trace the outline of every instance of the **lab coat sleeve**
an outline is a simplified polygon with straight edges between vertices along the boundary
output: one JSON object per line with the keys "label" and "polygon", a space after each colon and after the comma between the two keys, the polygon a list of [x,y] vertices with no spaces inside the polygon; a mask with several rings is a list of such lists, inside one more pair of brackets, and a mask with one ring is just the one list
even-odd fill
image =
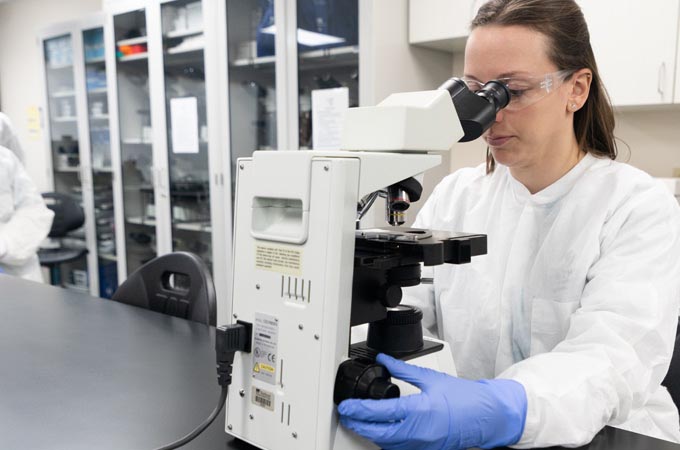
{"label": "lab coat sleeve", "polygon": [[[401,303],[408,305],[415,306],[422,310],[423,314],[422,326],[425,334],[431,337],[438,337],[438,333],[434,285],[431,283],[422,283],[416,286],[412,287],[403,288],[403,298]],[[423,206],[414,222],[413,227],[418,228],[431,229],[433,223],[434,213],[438,197],[436,188]],[[433,280],[434,276],[433,267],[424,266],[421,264],[422,271],[421,278]]]}
{"label": "lab coat sleeve", "polygon": [[12,169],[13,177],[11,184],[13,207],[13,213],[7,222],[0,224],[0,262],[9,265],[22,265],[35,255],[40,244],[49,232],[53,218],[53,212],[47,208],[42,197],[20,162],[15,156],[11,154],[11,158],[7,159],[13,165]]}
{"label": "lab coat sleeve", "polygon": [[547,447],[555,445],[580,446],[590,442],[596,433],[606,425],[616,425],[624,422],[656,392],[667,371],[673,350],[680,294],[680,213],[674,199],[659,189],[647,186],[643,191],[634,194],[611,212],[600,233],[600,255],[589,269],[579,308],[573,313],[565,339],[548,352],[533,356],[510,367],[497,377],[514,379],[524,385],[528,399],[528,410],[525,428],[516,448]]}
{"label": "lab coat sleeve", "polygon": [[4,146],[12,151],[23,164],[24,161],[24,152],[17,135],[8,117],[4,114],[0,112],[0,145]]}

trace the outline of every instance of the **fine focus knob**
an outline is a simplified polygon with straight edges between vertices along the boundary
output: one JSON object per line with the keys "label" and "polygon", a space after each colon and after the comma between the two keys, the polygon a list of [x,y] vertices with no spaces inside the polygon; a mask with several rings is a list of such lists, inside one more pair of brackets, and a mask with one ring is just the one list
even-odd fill
{"label": "fine focus knob", "polygon": [[386,318],[369,324],[367,342],[367,346],[376,351],[395,356],[416,351],[423,347],[422,319],[423,315],[421,310],[416,307],[408,305],[400,305],[396,307],[388,309]]}

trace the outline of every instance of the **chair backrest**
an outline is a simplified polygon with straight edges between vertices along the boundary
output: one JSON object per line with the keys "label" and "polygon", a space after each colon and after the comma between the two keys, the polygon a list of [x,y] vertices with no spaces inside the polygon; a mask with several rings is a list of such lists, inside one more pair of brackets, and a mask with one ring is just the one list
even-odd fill
{"label": "chair backrest", "polygon": [[54,217],[51,229],[48,236],[52,238],[60,238],[64,236],[69,232],[81,227],[85,220],[84,212],[82,208],[75,199],[65,194],[52,192],[42,194],[47,207],[54,212]]}
{"label": "chair backrest", "polygon": [[113,295],[111,299],[124,303],[210,325],[215,325],[216,319],[216,295],[213,281],[208,267],[197,255],[186,252],[175,252],[157,257],[143,265],[130,275],[123,284],[119,286]]}
{"label": "chair backrest", "polygon": [[667,388],[676,406],[680,409],[680,325],[679,323],[676,333],[675,345],[668,372],[661,384]]}

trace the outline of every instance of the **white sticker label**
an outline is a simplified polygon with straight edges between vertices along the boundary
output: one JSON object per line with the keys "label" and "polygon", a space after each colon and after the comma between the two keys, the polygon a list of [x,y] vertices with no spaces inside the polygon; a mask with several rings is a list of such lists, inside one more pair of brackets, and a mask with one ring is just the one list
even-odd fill
{"label": "white sticker label", "polygon": [[252,373],[254,378],[274,385],[276,384],[277,349],[278,337],[278,323],[275,317],[259,313],[256,313],[255,318],[254,336],[253,363]]}
{"label": "white sticker label", "polygon": [[302,250],[294,247],[288,247],[265,245],[256,245],[256,268],[292,275],[301,275],[302,254]]}
{"label": "white sticker label", "polygon": [[270,411],[274,411],[274,401],[275,397],[273,393],[263,389],[253,386],[252,389],[252,403],[259,406],[264,408]]}

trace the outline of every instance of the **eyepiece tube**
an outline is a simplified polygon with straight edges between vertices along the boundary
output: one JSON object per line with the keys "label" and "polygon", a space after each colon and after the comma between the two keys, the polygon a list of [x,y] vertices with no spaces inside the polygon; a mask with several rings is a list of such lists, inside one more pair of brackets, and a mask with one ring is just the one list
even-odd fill
{"label": "eyepiece tube", "polygon": [[506,86],[502,83],[495,80],[491,80],[484,85],[481,90],[476,93],[477,95],[486,99],[494,105],[496,114],[501,109],[508,105],[510,99],[510,95]]}
{"label": "eyepiece tube", "polygon": [[458,142],[466,142],[471,141],[479,137],[494,123],[497,113],[509,103],[510,93],[504,84],[496,80],[489,81],[478,91],[474,92],[470,91],[465,82],[459,78],[454,77],[443,83],[439,89],[446,89],[450,94],[464,132],[464,136]]}

